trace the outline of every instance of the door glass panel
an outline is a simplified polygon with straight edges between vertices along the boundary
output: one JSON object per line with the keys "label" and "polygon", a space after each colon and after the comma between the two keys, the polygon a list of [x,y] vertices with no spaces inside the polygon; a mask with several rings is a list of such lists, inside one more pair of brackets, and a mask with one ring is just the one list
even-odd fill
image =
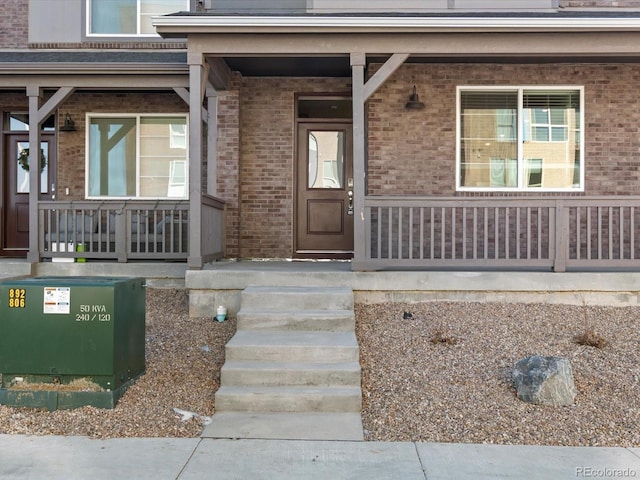
{"label": "door glass panel", "polygon": [[319,118],[348,119],[352,118],[352,103],[351,99],[346,98],[330,99],[324,99],[315,98],[311,99],[300,99],[298,103],[298,117],[306,119],[315,118]]}
{"label": "door glass panel", "polygon": [[[17,158],[18,166],[16,170],[16,193],[29,193],[30,188],[29,183],[29,167],[34,162],[29,161],[29,142],[17,142]],[[41,181],[40,193],[48,193],[48,169],[49,165],[48,146],[48,142],[42,142],[39,161],[41,176],[40,183]]]}
{"label": "door glass panel", "polygon": [[344,131],[310,131],[308,135],[308,188],[327,189],[342,189],[344,186],[344,156],[345,140]]}

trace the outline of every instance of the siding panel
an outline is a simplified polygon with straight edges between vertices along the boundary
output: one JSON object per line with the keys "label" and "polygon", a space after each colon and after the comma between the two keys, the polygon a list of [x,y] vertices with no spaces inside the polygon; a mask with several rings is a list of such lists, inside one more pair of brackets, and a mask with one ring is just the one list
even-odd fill
{"label": "siding panel", "polygon": [[261,13],[306,13],[307,0],[209,0],[205,5],[212,13],[250,13],[254,14]]}
{"label": "siding panel", "polygon": [[29,0],[29,43],[76,43],[82,40],[83,22],[82,18],[83,4],[82,0],[56,0],[55,2],[50,0]]}

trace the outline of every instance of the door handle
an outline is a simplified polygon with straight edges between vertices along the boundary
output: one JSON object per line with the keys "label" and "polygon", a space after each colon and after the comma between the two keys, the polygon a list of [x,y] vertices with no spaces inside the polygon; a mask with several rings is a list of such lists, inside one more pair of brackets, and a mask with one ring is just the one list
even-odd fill
{"label": "door handle", "polygon": [[348,196],[348,206],[347,215],[352,215],[354,214],[353,197],[353,190],[350,190],[347,192]]}

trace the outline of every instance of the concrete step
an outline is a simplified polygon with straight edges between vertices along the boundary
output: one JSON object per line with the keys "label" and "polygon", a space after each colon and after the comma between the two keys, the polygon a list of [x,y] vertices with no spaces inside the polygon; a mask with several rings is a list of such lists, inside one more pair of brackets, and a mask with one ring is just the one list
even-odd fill
{"label": "concrete step", "polygon": [[205,427],[201,435],[205,438],[278,439],[318,440],[364,441],[361,417],[359,413],[296,413],[216,412],[210,424]]}
{"label": "concrete step", "polygon": [[215,395],[215,407],[217,412],[231,411],[236,412],[326,412],[359,413],[361,409],[361,389],[357,387],[302,387],[230,386],[220,386]]}
{"label": "concrete step", "polygon": [[355,333],[351,332],[312,332],[239,330],[226,345],[226,360],[289,362],[310,362],[314,363],[327,362],[359,362],[359,350]]}
{"label": "concrete step", "polygon": [[229,386],[245,386],[249,385],[262,386],[360,386],[360,378],[361,370],[358,362],[333,363],[295,363],[273,362],[237,361],[227,361],[221,369],[221,384]]}
{"label": "concrete step", "polygon": [[282,286],[278,287],[256,286],[249,286],[242,291],[241,298],[241,309],[260,310],[260,311],[273,310],[352,310],[354,305],[353,289],[342,287],[308,287]]}
{"label": "concrete step", "polygon": [[353,309],[349,310],[264,310],[247,308],[243,307],[237,314],[237,326],[239,330],[245,329],[262,330],[304,330],[313,331],[317,330],[331,332],[342,332],[355,331],[355,317]]}

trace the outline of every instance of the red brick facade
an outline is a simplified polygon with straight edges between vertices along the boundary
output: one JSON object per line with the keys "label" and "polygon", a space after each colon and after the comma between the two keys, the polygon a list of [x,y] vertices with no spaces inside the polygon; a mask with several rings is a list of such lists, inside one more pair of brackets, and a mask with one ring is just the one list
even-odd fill
{"label": "red brick facade", "polygon": [[240,147],[241,134],[239,109],[240,105],[240,85],[241,79],[236,75],[231,89],[218,93],[218,119],[217,158],[218,164],[217,173],[218,179],[217,183],[218,191],[217,196],[226,202],[225,231],[226,231],[225,246],[228,258],[239,258],[240,246],[240,173],[239,168],[241,156]]}
{"label": "red brick facade", "polygon": [[[455,195],[455,125],[456,85],[573,85],[585,87],[585,131],[586,195],[617,195],[634,194],[640,181],[640,110],[635,99],[635,85],[640,79],[640,66],[629,64],[607,65],[526,65],[412,64],[401,67],[368,102],[369,194]],[[243,258],[266,257],[290,257],[293,252],[294,218],[295,126],[295,93],[345,93],[351,90],[350,79],[236,78],[230,90],[218,93],[218,196],[227,202],[226,229],[227,256]],[[76,93],[59,109],[59,122],[67,112],[75,120],[78,131],[58,133],[58,191],[69,188],[69,199],[84,199],[84,167],[85,153],[84,136],[86,112],[188,112],[187,106],[178,96],[170,93],[126,94]],[[403,107],[414,84],[426,106],[425,110],[409,111]],[[26,97],[13,94],[1,96],[2,105],[13,108],[26,108]]]}
{"label": "red brick facade", "polygon": [[[417,64],[405,64],[368,101],[367,141],[369,194],[455,196],[456,87],[467,85],[572,85],[585,87],[585,195],[627,195],[636,193],[640,176],[640,112],[636,92],[640,77],[640,65],[630,63],[609,65]],[[351,91],[351,78],[243,78],[234,73],[230,89],[218,93],[217,195],[226,202],[226,250],[228,258],[291,257],[294,249],[296,142],[295,98],[296,93],[347,93]],[[112,93],[75,93],[59,109],[59,123],[68,112],[76,122],[77,132],[59,132],[57,137],[58,191],[69,188],[69,195],[59,199],[84,199],[85,113],[153,113],[188,112],[188,106],[174,93]],[[65,44],[53,45],[28,45],[26,0],[4,0],[0,22],[0,48],[183,48],[182,42]],[[559,6],[569,8],[640,8],[640,1],[582,1],[562,0]],[[0,103],[4,110],[28,108],[26,95],[0,93]],[[403,108],[414,84],[426,106],[425,110],[409,111]]]}
{"label": "red brick facade", "polygon": [[26,48],[28,39],[28,15],[26,5],[28,0],[3,0],[2,5],[2,15],[0,15],[0,48]]}
{"label": "red brick facade", "polygon": [[[369,101],[368,147],[369,153],[369,194],[455,195],[456,101],[456,87],[468,85],[497,85],[584,86],[585,106],[585,162],[586,182],[585,195],[615,195],[636,194],[640,181],[640,109],[637,102],[637,85],[640,80],[640,66],[633,64],[601,65],[528,65],[412,64],[401,67]],[[410,111],[403,108],[414,84],[426,106],[425,110]]]}
{"label": "red brick facade", "polygon": [[295,135],[295,93],[343,93],[351,91],[350,79],[245,78],[242,85],[241,104],[241,121],[242,141],[240,165],[241,187],[240,216],[240,258],[262,257],[291,257],[293,250],[293,227]]}

